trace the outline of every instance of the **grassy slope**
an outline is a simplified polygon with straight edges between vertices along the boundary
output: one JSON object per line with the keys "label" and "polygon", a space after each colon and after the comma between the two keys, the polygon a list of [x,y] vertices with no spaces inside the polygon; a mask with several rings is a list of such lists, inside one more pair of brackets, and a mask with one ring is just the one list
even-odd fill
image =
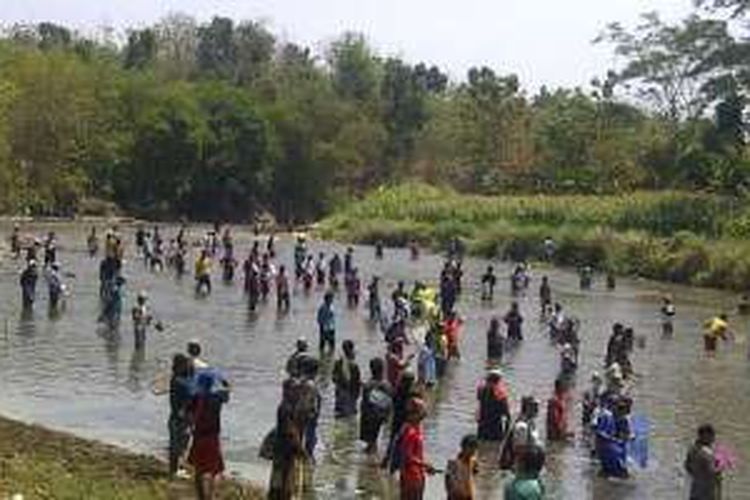
{"label": "grassy slope", "polygon": [[491,197],[464,195],[419,184],[408,184],[380,190],[321,222],[317,229],[322,237],[369,243],[381,240],[390,245],[403,245],[411,238],[440,249],[452,236],[459,236],[466,242],[470,252],[487,257],[540,259],[544,237],[552,236],[558,247],[557,264],[574,266],[588,264],[619,273],[681,283],[741,290],[750,289],[750,245],[743,238],[747,237],[748,211],[740,201],[715,196],[676,192],[640,193],[617,196],[509,196]]}
{"label": "grassy slope", "polygon": [[[191,483],[182,481],[168,482],[166,475],[166,465],[153,457],[132,454],[111,446],[80,439],[70,435],[20,423],[0,417],[0,499],[19,492],[26,499],[129,499],[133,500],[170,499],[190,499],[194,497]],[[229,481],[223,481],[220,498],[257,500],[265,497],[259,489]]]}

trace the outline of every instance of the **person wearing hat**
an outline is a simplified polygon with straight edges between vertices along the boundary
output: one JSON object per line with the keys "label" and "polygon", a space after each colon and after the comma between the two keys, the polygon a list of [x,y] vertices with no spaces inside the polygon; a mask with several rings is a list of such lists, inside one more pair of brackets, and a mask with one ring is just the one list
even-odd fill
{"label": "person wearing hat", "polygon": [[500,441],[506,433],[510,418],[508,399],[508,390],[503,380],[503,374],[500,368],[491,368],[487,373],[485,378],[479,385],[477,389],[477,398],[479,405],[477,422],[478,426],[477,435],[480,440],[491,441]]}
{"label": "person wearing hat", "polygon": [[38,278],[38,272],[36,260],[31,259],[21,274],[19,281],[21,287],[23,308],[28,310],[32,308],[36,297],[36,286]]}
{"label": "person wearing hat", "polygon": [[407,405],[407,418],[403,428],[400,443],[402,455],[402,461],[399,474],[400,500],[422,500],[424,496],[426,474],[434,474],[436,470],[424,457],[424,432],[421,424],[427,414],[424,401],[419,398],[412,398]]}
{"label": "person wearing hat", "polygon": [[131,314],[133,322],[134,332],[134,341],[135,349],[142,349],[145,345],[146,335],[146,331],[153,319],[150,313],[147,302],[148,298],[145,291],[140,291],[137,296],[137,301],[136,306],[133,307]]}

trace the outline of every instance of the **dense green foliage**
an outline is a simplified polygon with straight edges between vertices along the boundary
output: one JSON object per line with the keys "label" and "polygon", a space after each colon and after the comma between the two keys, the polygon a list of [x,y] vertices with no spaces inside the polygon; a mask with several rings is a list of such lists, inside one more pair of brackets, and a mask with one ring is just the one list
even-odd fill
{"label": "dense green foliage", "polygon": [[[745,2],[737,0],[700,1],[694,16],[670,26],[651,13],[632,31],[612,23],[598,41],[611,44],[624,63],[586,88],[526,90],[515,75],[501,75],[486,67],[471,68],[462,81],[450,81],[439,67],[376,54],[361,35],[346,32],[316,56],[307,48],[278,40],[262,23],[217,17],[201,25],[186,15],[171,15],[153,26],[128,32],[120,45],[107,36],[91,39],[52,23],[9,27],[0,38],[0,213],[63,214],[99,210],[112,201],[130,213],[155,217],[248,220],[264,210],[289,223],[319,218],[339,203],[382,185],[414,178],[472,193],[528,192],[602,194],[661,189],[694,190],[731,195],[742,194],[750,177],[746,144],[747,44],[742,35]],[[709,236],[715,229],[693,221],[687,228]],[[735,16],[726,21],[720,15],[726,8]]]}
{"label": "dense green foliage", "polygon": [[575,195],[484,196],[468,195],[418,184],[410,184],[388,189],[382,189],[338,212],[320,223],[317,230],[322,237],[367,243],[381,242],[400,247],[413,239],[442,250],[453,237],[460,237],[473,254],[517,260],[543,258],[543,241],[550,236],[556,245],[555,263],[572,266],[592,265],[600,270],[681,283],[744,290],[750,288],[750,244],[736,238],[750,237],[747,205],[731,198],[674,192],[637,192],[626,195],[595,196]]}

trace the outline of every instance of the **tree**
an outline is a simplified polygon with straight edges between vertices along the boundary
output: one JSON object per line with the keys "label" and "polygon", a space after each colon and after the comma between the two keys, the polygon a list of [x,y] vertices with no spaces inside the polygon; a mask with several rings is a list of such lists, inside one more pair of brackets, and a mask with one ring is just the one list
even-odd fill
{"label": "tree", "polygon": [[470,182],[472,189],[494,189],[506,178],[522,174],[529,169],[532,146],[529,133],[530,129],[529,110],[525,99],[521,93],[517,75],[499,76],[488,67],[470,68],[466,83],[460,86],[457,96],[461,126],[458,137],[464,146],[464,165],[471,165]]}
{"label": "tree", "polygon": [[250,220],[269,200],[275,142],[272,137],[270,128],[265,119],[257,112],[256,107],[246,94],[225,84],[215,83],[198,88],[198,102],[206,120],[207,132],[202,150],[202,157],[198,171],[194,174],[189,199],[184,200],[182,211],[193,218],[204,218],[239,221]]}
{"label": "tree", "polygon": [[124,65],[126,69],[135,69],[142,70],[152,64],[156,58],[158,47],[157,36],[154,30],[150,29],[144,29],[142,30],[133,30],[128,33],[128,41],[124,51]]}
{"label": "tree", "polygon": [[379,69],[376,60],[363,35],[349,32],[332,44],[329,50],[329,63],[332,69],[333,85],[338,94],[346,99],[357,100],[361,102],[373,101],[378,87]]}
{"label": "tree", "polygon": [[392,58],[385,61],[383,72],[383,79],[381,85],[381,97],[383,105],[383,120],[389,136],[385,153],[386,162],[392,162],[400,160],[410,160],[416,136],[428,119],[426,107],[427,85],[426,72],[418,75],[414,68],[399,59]]}
{"label": "tree", "polygon": [[682,119],[695,119],[703,113],[710,102],[704,93],[704,86],[711,76],[704,61],[733,42],[725,21],[702,19],[694,14],[677,26],[665,25],[656,13],[642,15],[643,21],[633,32],[626,31],[619,23],[610,24],[605,32],[597,39],[597,43],[606,41],[615,45],[615,53],[624,57],[626,62],[624,68],[613,73],[616,84],[635,91],[635,95],[656,109],[674,125]]}
{"label": "tree", "polygon": [[12,159],[10,151],[9,129],[10,125],[8,112],[16,96],[16,87],[8,81],[0,80],[0,213],[11,213],[21,208],[24,188],[22,178],[16,164]]}
{"label": "tree", "polygon": [[209,77],[229,79],[234,76],[238,60],[238,50],[235,38],[234,24],[231,19],[217,16],[208,24],[198,28],[198,42],[196,56],[198,69],[201,74]]}
{"label": "tree", "polygon": [[235,31],[235,41],[237,48],[237,63],[235,81],[241,85],[251,83],[258,78],[267,67],[273,57],[275,46],[275,38],[262,24],[250,21],[241,23]]}
{"label": "tree", "polygon": [[695,0],[695,4],[700,7],[707,7],[718,10],[730,10],[732,17],[741,17],[745,15],[750,8],[750,0]]}
{"label": "tree", "polygon": [[131,107],[133,132],[126,161],[119,165],[115,173],[115,188],[116,198],[119,203],[135,213],[153,216],[166,216],[189,201],[193,185],[193,174],[198,170],[208,130],[199,105],[189,84],[178,82],[156,88],[150,87],[133,89],[138,93]]}
{"label": "tree", "polygon": [[196,62],[196,50],[198,43],[198,28],[193,18],[183,14],[170,14],[159,22],[154,29],[157,36],[158,48],[158,68],[163,75],[169,79],[187,79],[194,73]]}
{"label": "tree", "polygon": [[45,22],[38,24],[37,29],[39,40],[38,44],[41,50],[50,50],[55,49],[64,50],[70,48],[73,37],[70,30],[62,26],[52,23]]}

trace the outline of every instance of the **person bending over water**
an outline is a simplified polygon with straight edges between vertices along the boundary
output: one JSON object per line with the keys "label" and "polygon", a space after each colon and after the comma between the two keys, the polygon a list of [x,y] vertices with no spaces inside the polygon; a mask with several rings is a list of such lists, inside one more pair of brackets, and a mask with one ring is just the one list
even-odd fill
{"label": "person bending over water", "polygon": [[706,352],[713,353],[717,350],[717,344],[719,339],[726,341],[735,338],[729,327],[728,318],[726,314],[721,314],[718,316],[713,318],[705,323],[704,346]]}

